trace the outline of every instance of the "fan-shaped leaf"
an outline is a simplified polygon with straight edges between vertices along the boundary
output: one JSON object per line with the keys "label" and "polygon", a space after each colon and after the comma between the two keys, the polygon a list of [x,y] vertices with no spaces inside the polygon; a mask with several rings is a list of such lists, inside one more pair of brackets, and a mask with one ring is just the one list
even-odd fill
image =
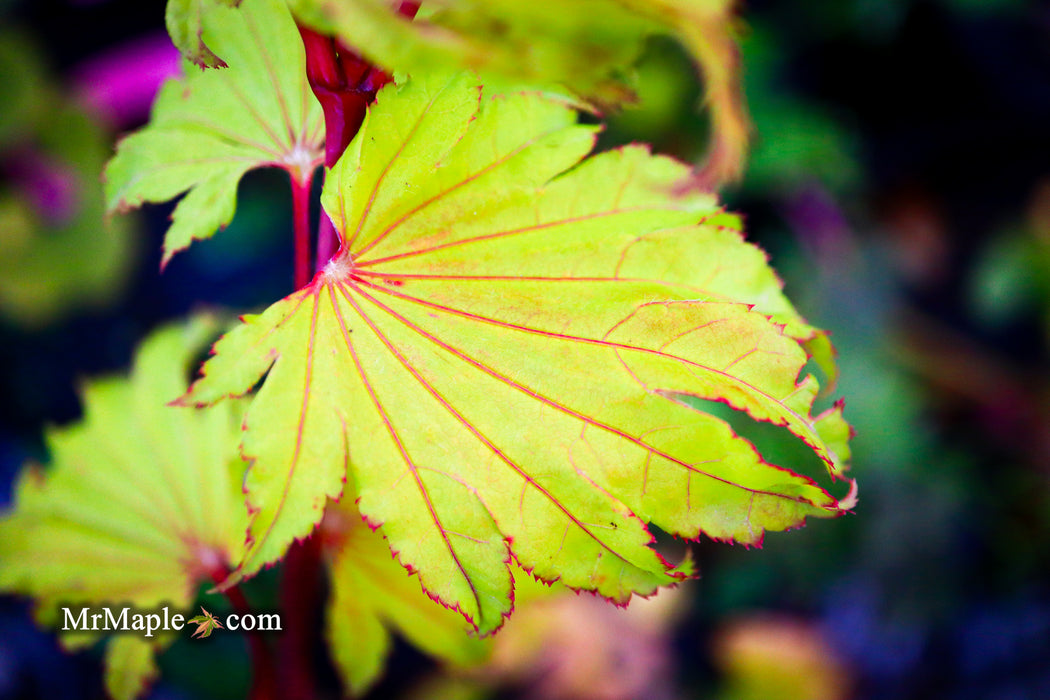
{"label": "fan-shaped leaf", "polygon": [[[237,453],[236,437],[241,407],[235,403],[202,412],[164,405],[185,390],[187,364],[216,326],[200,318],[186,327],[170,327],[151,337],[139,351],[131,377],[91,381],[84,389],[85,417],[81,423],[48,432],[53,465],[45,472],[27,468],[17,486],[15,508],[0,519],[0,589],[36,597],[39,616],[46,622],[58,622],[58,606],[107,605],[152,609],[165,605],[187,610],[201,583],[230,565],[241,550],[246,519],[238,482],[245,468]],[[134,697],[156,673],[151,650],[163,641],[120,638],[108,647],[106,681],[114,697]],[[83,633],[62,639],[71,646],[86,643]]]}
{"label": "fan-shaped leaf", "polygon": [[307,84],[303,45],[290,13],[282,0],[245,0],[239,9],[216,6],[202,16],[203,36],[231,65],[224,70],[190,71],[183,79],[167,81],[157,99],[150,124],[123,140],[105,172],[107,205],[110,210],[138,207],[145,202],[162,202],[188,191],[173,213],[173,224],[166,235],[164,261],[196,239],[207,238],[230,221],[234,215],[238,182],[248,170],[267,166],[284,167],[297,182],[306,180],[323,158],[324,127],[322,113]]}
{"label": "fan-shaped leaf", "polygon": [[582,160],[593,145],[594,129],[575,125],[574,111],[535,93],[480,101],[481,88],[465,73],[454,77],[421,79],[382,92],[360,133],[327,180],[322,201],[343,240],[341,252],[310,285],[243,323],[221,339],[184,402],[206,403],[247,392],[266,375],[246,415],[243,453],[254,460],[246,481],[252,517],[249,549],[233,582],[281,556],[292,539],[307,535],[321,517],[326,498],[339,498],[344,478],[352,482],[363,517],[382,530],[403,565],[417,572],[425,589],[487,632],[497,628],[511,607],[510,557],[538,576],[623,602],[684,577],[650,548],[649,521],[676,535],[760,543],[764,531],[797,527],[808,516],[835,516],[847,507],[805,477],[768,463],[722,420],[684,405],[684,396],[721,401],[758,419],[783,426],[811,446],[835,476],[842,471],[842,437],[849,434],[838,407],[816,419],[811,414],[817,380],[799,375],[807,358],[798,341],[814,334],[785,300],[761,253],[749,245],[709,194],[673,194],[687,167],[634,146]]}

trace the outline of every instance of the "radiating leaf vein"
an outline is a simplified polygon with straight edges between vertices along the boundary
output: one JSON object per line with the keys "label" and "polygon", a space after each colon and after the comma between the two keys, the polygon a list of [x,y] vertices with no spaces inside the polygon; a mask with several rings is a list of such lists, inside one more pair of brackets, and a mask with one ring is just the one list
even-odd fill
{"label": "radiating leaf vein", "polygon": [[[478,610],[482,610],[482,601],[472,578],[467,572],[458,555],[438,514],[428,491],[419,475],[417,466],[412,459],[378,396],[362,364],[359,356],[350,338],[350,334],[335,297],[335,289],[330,286],[328,290],[343,339],[349,354],[365,388],[376,410],[395,444],[414,480],[432,519],[447,549],[462,577],[470,589]],[[385,342],[380,332],[372,326],[373,332]],[[358,309],[352,299],[344,293],[345,297]],[[367,322],[368,318],[360,314]]]}
{"label": "radiating leaf vein", "polygon": [[[744,486],[729,479],[698,469],[694,466],[648,444],[643,440],[614,426],[603,423],[583,414],[504,375],[423,329],[358,287],[357,292],[410,329],[450,353],[499,381],[558,411],[617,436],[697,474],[746,491],[774,497],[794,502],[813,505],[808,499]],[[494,319],[482,317],[397,293],[380,287],[371,287],[375,290],[420,303],[426,306],[481,322],[490,323],[513,329],[561,339],[574,340],[590,344],[641,350],[646,350],[597,340],[564,335],[501,322]]]}
{"label": "radiating leaf vein", "polygon": [[[489,438],[452,406],[431,383],[427,381],[382,332],[358,304],[349,291],[340,285],[342,294],[364,320],[384,345],[406,370],[428,393],[472,435],[495,455],[499,459],[523,479],[522,495],[519,501],[519,511],[523,511],[523,502],[525,490],[529,486],[533,487],[548,500],[574,524],[602,548],[625,562],[628,558],[614,550],[591,530],[596,526],[584,523],[548,490],[530,476],[528,472],[510,458]],[[358,290],[364,298],[374,301],[370,296]],[[396,316],[402,322],[407,321],[401,317]]]}

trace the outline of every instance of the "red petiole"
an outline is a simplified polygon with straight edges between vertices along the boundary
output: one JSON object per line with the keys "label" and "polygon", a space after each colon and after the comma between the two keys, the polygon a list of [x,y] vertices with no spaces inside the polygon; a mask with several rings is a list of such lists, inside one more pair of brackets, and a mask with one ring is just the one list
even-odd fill
{"label": "red petiole", "polygon": [[[373,66],[337,39],[323,35],[301,24],[299,28],[304,43],[308,81],[323,110],[326,130],[325,167],[332,168],[360,128],[368,106],[381,88],[392,80],[390,75]],[[322,211],[319,225],[315,269],[320,271],[336,251],[336,232],[328,216]],[[401,3],[398,11],[408,17],[413,17],[418,9],[418,3]],[[301,278],[297,271],[296,285],[299,289],[309,281],[309,274]]]}

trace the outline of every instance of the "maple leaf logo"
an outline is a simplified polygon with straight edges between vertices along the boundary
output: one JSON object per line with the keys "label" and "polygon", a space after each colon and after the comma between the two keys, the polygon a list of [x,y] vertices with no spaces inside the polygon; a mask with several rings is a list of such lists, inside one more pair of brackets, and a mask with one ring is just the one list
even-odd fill
{"label": "maple leaf logo", "polygon": [[202,614],[188,620],[189,623],[198,624],[197,629],[190,638],[207,638],[216,628],[223,629],[222,625],[214,616],[201,606]]}

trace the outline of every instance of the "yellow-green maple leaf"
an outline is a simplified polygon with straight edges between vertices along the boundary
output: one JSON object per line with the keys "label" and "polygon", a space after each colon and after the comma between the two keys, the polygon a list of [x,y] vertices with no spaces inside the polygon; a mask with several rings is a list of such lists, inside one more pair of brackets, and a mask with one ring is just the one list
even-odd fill
{"label": "yellow-green maple leaf", "polygon": [[[167,402],[186,390],[186,365],[216,328],[214,322],[199,316],[186,326],[170,326],[146,340],[139,351],[131,377],[93,380],[84,388],[85,420],[80,424],[48,433],[54,462],[46,472],[29,467],[19,483],[14,509],[0,517],[0,589],[36,597],[38,617],[48,624],[63,625],[59,606],[127,606],[151,613],[162,603],[174,614],[187,612],[200,585],[238,561],[248,520],[239,484],[245,468],[238,455],[242,401],[202,411],[169,407]],[[482,643],[465,635],[463,619],[432,604],[405,571],[397,566],[379,534],[370,533],[351,504],[333,507],[326,534],[332,593],[327,605],[326,623],[334,658],[347,686],[356,693],[371,684],[381,672],[390,643],[386,626],[392,626],[422,650],[458,666],[473,663],[485,653]],[[172,641],[174,633],[147,639],[129,634],[115,635],[105,649],[105,682],[110,695],[119,700],[139,697],[159,673],[154,654]],[[204,639],[223,624],[203,606],[202,614],[184,620],[193,637]],[[61,641],[71,649],[95,642],[99,632],[61,632]]]}
{"label": "yellow-green maple leaf", "polygon": [[213,52],[205,42],[203,37],[205,22],[205,15],[218,6],[236,7],[242,0],[168,0],[165,13],[166,26],[173,42],[183,55],[195,64],[203,68],[227,67],[225,61]]}
{"label": "yellow-green maple leaf", "polygon": [[200,19],[206,41],[230,63],[228,68],[203,72],[191,66],[184,77],[167,81],[157,97],[149,125],[122,140],[105,171],[107,208],[111,211],[135,208],[147,202],[164,202],[186,192],[172,214],[173,222],[165,237],[163,262],[195,240],[208,238],[234,217],[238,182],[248,170],[263,167],[283,167],[296,182],[307,182],[323,159],[324,125],[322,112],[307,83],[304,50],[297,28],[283,0],[243,0],[240,8],[210,6]]}
{"label": "yellow-green maple leaf", "polygon": [[594,128],[575,125],[575,113],[563,104],[529,92],[482,101],[480,87],[469,74],[430,75],[382,91],[363,128],[327,180],[322,202],[342,238],[342,250],[311,284],[239,325],[219,341],[184,402],[205,404],[248,392],[265,377],[246,414],[243,452],[254,461],[245,482],[252,516],[248,549],[231,583],[281,557],[292,540],[309,533],[348,481],[364,517],[383,532],[402,564],[418,573],[423,588],[486,632],[496,629],[512,608],[511,558],[536,575],[624,603],[635,593],[646,595],[685,576],[652,550],[648,522],[676,535],[759,543],[764,531],[797,527],[809,516],[837,516],[853,502],[831,496],[810,479],[769,463],[722,420],[684,405],[685,396],[721,401],[758,419],[780,425],[810,445],[835,477],[842,473],[848,432],[839,407],[811,416],[817,381],[799,374],[808,359],[799,342],[815,333],[790,306],[760,251],[750,246],[710,194],[673,192],[689,168],[635,146],[584,159],[594,143]]}

